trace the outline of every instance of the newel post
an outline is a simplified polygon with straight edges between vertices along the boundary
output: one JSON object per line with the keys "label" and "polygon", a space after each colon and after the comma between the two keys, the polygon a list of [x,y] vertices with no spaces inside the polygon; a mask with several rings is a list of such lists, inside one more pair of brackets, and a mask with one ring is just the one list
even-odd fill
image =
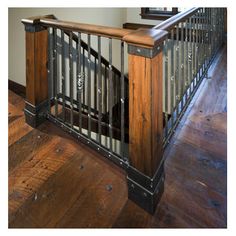
{"label": "newel post", "polygon": [[162,82],[163,78],[162,73],[162,45],[168,33],[166,31],[153,29],[140,29],[127,35],[122,39],[128,43],[129,88],[129,154],[130,166],[127,173],[128,189],[128,197],[150,213],[154,213],[157,204],[163,192],[164,188],[163,143],[163,110],[162,105],[163,101],[162,92],[163,87]]}
{"label": "newel post", "polygon": [[26,58],[26,90],[25,113],[25,119],[27,123],[33,127],[36,127],[40,124],[45,120],[44,111],[47,106],[48,85],[47,78],[47,66],[48,33],[47,29],[43,28],[39,23],[40,17],[31,17],[33,18],[23,19],[22,22],[25,26],[25,36]]}

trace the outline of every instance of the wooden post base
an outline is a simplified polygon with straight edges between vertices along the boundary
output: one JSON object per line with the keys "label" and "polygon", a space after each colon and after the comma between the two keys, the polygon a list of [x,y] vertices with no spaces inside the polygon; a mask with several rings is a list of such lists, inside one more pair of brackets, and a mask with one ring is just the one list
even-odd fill
{"label": "wooden post base", "polygon": [[30,103],[26,101],[25,104],[25,110],[24,108],[25,115],[25,119],[26,123],[33,127],[34,128],[38,127],[39,125],[45,121],[46,117],[45,112],[47,108],[48,105],[47,101],[43,101],[45,102],[38,104],[40,105],[35,106]]}
{"label": "wooden post base", "polygon": [[131,167],[128,170],[127,182],[128,186],[128,198],[134,202],[143,209],[151,214],[154,214],[156,207],[158,204],[164,191],[164,180],[165,178],[163,164],[157,171],[153,178],[149,178],[149,177],[144,175]]}

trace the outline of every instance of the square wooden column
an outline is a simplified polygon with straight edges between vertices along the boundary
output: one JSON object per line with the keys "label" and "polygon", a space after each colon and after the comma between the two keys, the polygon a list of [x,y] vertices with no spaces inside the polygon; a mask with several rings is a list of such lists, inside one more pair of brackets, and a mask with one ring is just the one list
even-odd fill
{"label": "square wooden column", "polygon": [[153,213],[158,202],[163,192],[164,186],[163,144],[163,94],[162,57],[162,44],[168,33],[166,31],[151,29],[142,29],[128,35],[123,38],[128,44],[129,62],[129,148],[129,159],[130,165],[127,178],[128,182],[128,190],[129,198],[146,210]]}
{"label": "square wooden column", "polygon": [[[45,119],[45,111],[47,107],[48,89],[47,73],[48,51],[48,30],[40,25],[40,17],[31,17],[33,18],[23,19],[22,22],[25,26],[25,35],[26,57],[26,89],[25,112],[25,119],[27,123],[33,127],[36,127],[42,123]],[[50,18],[54,18],[54,16],[50,15],[44,17]]]}

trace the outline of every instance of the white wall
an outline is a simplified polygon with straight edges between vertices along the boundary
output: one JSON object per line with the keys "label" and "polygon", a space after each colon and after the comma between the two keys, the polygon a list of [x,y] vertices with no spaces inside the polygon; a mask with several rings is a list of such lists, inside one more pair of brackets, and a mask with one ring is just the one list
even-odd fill
{"label": "white wall", "polygon": [[24,85],[26,84],[25,77],[25,37],[24,26],[21,22],[21,19],[33,16],[50,14],[54,14],[57,18],[70,21],[74,21],[82,23],[86,23],[95,24],[106,26],[118,27],[122,28],[122,24],[124,23],[125,15],[125,8],[9,8],[9,63],[8,71],[9,71],[8,79],[9,79],[18,83]]}

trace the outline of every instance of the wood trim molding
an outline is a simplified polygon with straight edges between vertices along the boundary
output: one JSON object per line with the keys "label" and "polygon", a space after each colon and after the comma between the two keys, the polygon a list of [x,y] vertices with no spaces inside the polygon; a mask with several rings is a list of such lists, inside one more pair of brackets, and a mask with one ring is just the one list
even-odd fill
{"label": "wood trim molding", "polygon": [[24,98],[25,98],[26,92],[26,87],[22,85],[11,80],[8,80],[8,89],[12,91],[18,95]]}
{"label": "wood trim molding", "polygon": [[131,29],[136,30],[140,28],[152,28],[156,25],[145,24],[131,23],[127,22],[123,24],[123,28],[126,29]]}

